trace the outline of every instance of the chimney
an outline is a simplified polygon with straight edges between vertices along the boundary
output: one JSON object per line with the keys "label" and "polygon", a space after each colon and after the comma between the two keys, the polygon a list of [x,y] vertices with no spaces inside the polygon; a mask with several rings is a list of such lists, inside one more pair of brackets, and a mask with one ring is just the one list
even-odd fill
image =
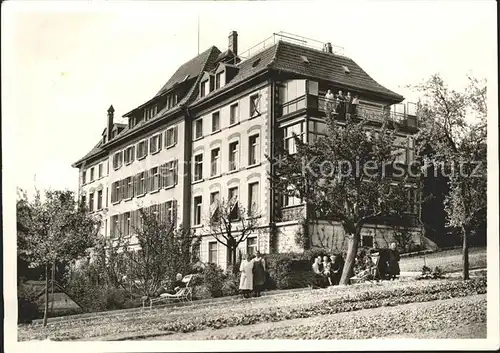
{"label": "chimney", "polygon": [[107,123],[107,141],[109,142],[111,139],[111,135],[113,127],[114,121],[114,109],[112,105],[108,108],[107,114],[108,113],[107,118],[108,116]]}
{"label": "chimney", "polygon": [[236,31],[231,31],[228,38],[229,40],[228,49],[232,51],[236,57],[238,54],[238,35]]}
{"label": "chimney", "polygon": [[329,42],[325,43],[324,46],[323,51],[327,52],[328,53],[332,54],[333,52],[332,44]]}

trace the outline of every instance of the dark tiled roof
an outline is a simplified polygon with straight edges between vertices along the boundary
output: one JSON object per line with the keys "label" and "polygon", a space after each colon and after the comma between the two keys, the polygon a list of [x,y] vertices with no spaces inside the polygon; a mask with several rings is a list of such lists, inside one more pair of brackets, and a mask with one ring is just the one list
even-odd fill
{"label": "dark tiled roof", "polygon": [[[96,155],[103,151],[102,146],[103,146],[102,137],[97,144],[83,157],[73,164],[73,166],[75,166],[81,162],[90,158],[91,157]],[[118,135],[120,135],[126,128],[127,130],[128,125],[123,123],[114,123],[114,126],[118,127]],[[102,135],[106,134],[107,132],[107,128],[104,128]]]}
{"label": "dark tiled roof", "polygon": [[[276,54],[276,59],[271,68],[288,72],[315,77],[357,89],[373,92],[396,101],[402,101],[404,97],[386,88],[378,83],[350,58],[333,54],[287,42],[281,41],[278,46]],[[310,63],[305,65],[300,56],[305,56]],[[343,65],[349,69],[350,73],[346,74],[344,71]]]}
{"label": "dark tiled roof", "polygon": [[164,92],[172,88],[175,84],[180,83],[189,75],[190,78],[195,78],[199,75],[201,67],[205,66],[209,58],[213,55],[214,51],[217,51],[217,55],[218,57],[221,53],[214,45],[204,52],[180,66],[177,70],[167,82],[156,95],[157,96],[161,95]]}
{"label": "dark tiled roof", "polygon": [[237,65],[230,65],[238,68],[238,72],[234,78],[230,82],[220,89],[211,92],[203,97],[194,97],[192,103],[197,103],[201,101],[209,98],[222,92],[224,92],[245,80],[256,73],[264,71],[273,61],[275,58],[276,53],[277,45],[274,45],[258,53],[252,57],[242,62]]}

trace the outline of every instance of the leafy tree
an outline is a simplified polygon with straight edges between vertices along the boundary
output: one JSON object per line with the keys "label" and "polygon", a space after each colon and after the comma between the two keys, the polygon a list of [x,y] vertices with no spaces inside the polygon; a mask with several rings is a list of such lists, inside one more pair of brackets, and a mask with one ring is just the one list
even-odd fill
{"label": "leafy tree", "polygon": [[452,227],[460,231],[463,244],[463,279],[469,279],[468,247],[469,238],[474,228],[480,220],[485,218],[487,202],[486,177],[487,161],[486,131],[487,125],[486,80],[481,81],[469,76],[469,86],[462,92],[450,89],[439,75],[433,75],[427,81],[412,87],[423,95],[419,110],[419,118],[422,124],[418,139],[420,145],[429,145],[435,153],[427,156],[427,166],[437,166],[448,178],[448,193],[445,197],[445,208],[448,226]]}
{"label": "leafy tree", "polygon": [[129,282],[145,296],[151,296],[159,290],[165,280],[175,278],[176,273],[190,273],[193,260],[192,248],[200,241],[199,237],[193,235],[181,226],[177,227],[175,223],[165,219],[150,209],[140,209],[140,223],[134,227],[134,237],[119,236],[112,240],[113,246],[107,247],[107,255],[106,259],[108,268],[114,266],[114,270],[108,270],[108,279],[117,284],[124,286],[123,277],[119,278],[119,273],[123,271]]}
{"label": "leafy tree", "polygon": [[341,223],[347,238],[348,248],[345,264],[340,283],[347,284],[351,276],[363,226],[382,217],[405,218],[405,212],[409,205],[408,190],[405,186],[406,174],[400,164],[392,164],[397,156],[393,153],[394,131],[387,120],[377,131],[373,131],[365,121],[356,121],[349,119],[344,123],[339,122],[330,116],[326,116],[327,134],[308,144],[304,143],[295,135],[297,150],[294,155],[285,150],[280,151],[278,158],[269,158],[276,166],[274,175],[270,175],[275,193],[290,196],[299,197],[307,206],[307,217],[325,220],[332,224],[337,221]]}
{"label": "leafy tree", "polygon": [[18,243],[18,254],[29,262],[33,266],[45,266],[45,273],[46,289],[45,293],[44,326],[47,322],[49,287],[49,269],[52,265],[54,270],[56,262],[71,261],[86,256],[88,249],[92,247],[100,228],[100,219],[87,213],[84,205],[78,205],[74,192],[66,190],[62,191],[46,191],[44,200],[38,190],[35,195],[33,200],[28,200],[26,193],[23,193],[17,203]]}
{"label": "leafy tree", "polygon": [[257,212],[252,210],[246,210],[236,198],[229,200],[214,200],[210,213],[207,217],[207,222],[209,226],[207,233],[212,236],[227,249],[226,260],[228,266],[232,266],[233,269],[237,270],[235,266],[237,259],[237,251],[239,244],[243,243],[252,234],[258,233],[258,223]]}

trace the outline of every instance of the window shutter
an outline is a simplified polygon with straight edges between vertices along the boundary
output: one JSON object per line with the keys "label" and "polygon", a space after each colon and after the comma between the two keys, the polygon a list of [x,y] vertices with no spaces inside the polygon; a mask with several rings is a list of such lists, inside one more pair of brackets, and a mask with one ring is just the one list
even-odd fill
{"label": "window shutter", "polygon": [[144,193],[148,193],[150,189],[149,188],[149,180],[150,170],[146,170],[144,173]]}
{"label": "window shutter", "polygon": [[163,137],[163,134],[159,134],[158,137],[158,149],[159,151],[162,147],[163,139],[162,141]]}
{"label": "window shutter", "polygon": [[113,203],[115,202],[116,192],[116,182],[113,182],[112,185],[111,198],[111,202]]}
{"label": "window shutter", "polygon": [[176,125],[173,129],[173,139],[174,143],[177,143],[177,139],[178,129]]}
{"label": "window shutter", "polygon": [[159,218],[161,223],[164,223],[166,220],[165,214],[166,212],[166,203],[161,203],[160,206],[160,218]]}
{"label": "window shutter", "polygon": [[148,145],[149,141],[147,138],[144,142],[144,155],[145,157],[148,153]]}
{"label": "window shutter", "polygon": [[159,187],[160,189],[165,186],[166,186],[167,165],[167,163],[163,164],[159,167]]}
{"label": "window shutter", "polygon": [[172,214],[173,214],[172,218],[172,222],[175,227],[177,224],[177,202],[178,201],[174,200],[172,202]]}
{"label": "window shutter", "polygon": [[173,161],[174,165],[174,184],[175,186],[178,182],[178,160],[175,160]]}

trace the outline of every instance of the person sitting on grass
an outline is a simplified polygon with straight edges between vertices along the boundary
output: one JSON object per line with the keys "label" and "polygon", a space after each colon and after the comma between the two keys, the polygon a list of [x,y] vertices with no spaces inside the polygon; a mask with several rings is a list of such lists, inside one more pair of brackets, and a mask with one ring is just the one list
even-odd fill
{"label": "person sitting on grass", "polygon": [[331,264],[330,259],[328,256],[324,256],[323,259],[323,276],[326,277],[327,280],[330,286],[332,286],[333,285],[332,280],[332,275],[331,270],[332,262]]}
{"label": "person sitting on grass", "polygon": [[326,286],[326,280],[323,274],[321,263],[321,256],[317,256],[319,257],[316,257],[312,266],[312,268],[314,275],[313,283],[312,284],[313,288],[325,288]]}

